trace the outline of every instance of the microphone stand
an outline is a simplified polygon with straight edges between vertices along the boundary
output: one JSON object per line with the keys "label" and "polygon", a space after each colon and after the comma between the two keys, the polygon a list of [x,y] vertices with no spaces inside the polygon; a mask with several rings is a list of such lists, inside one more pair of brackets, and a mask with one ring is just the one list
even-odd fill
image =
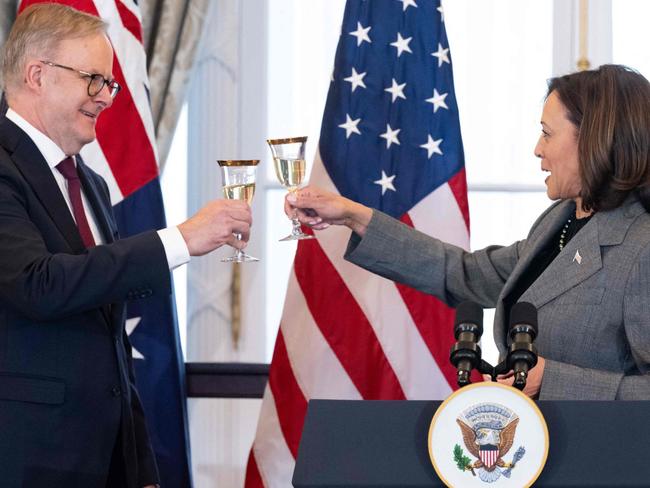
{"label": "microphone stand", "polygon": [[532,304],[525,302],[520,302],[513,306],[511,313],[511,323],[509,335],[512,341],[509,347],[505,360],[494,366],[482,359],[482,353],[478,342],[483,332],[482,323],[482,310],[473,302],[463,302],[458,307],[455,329],[456,343],[451,347],[450,360],[457,370],[457,383],[460,388],[471,383],[470,376],[471,372],[474,368],[482,374],[490,376],[492,382],[496,382],[498,376],[513,370],[514,374],[513,387],[523,390],[526,384],[528,371],[537,364],[537,349],[533,343],[537,333],[537,311]]}

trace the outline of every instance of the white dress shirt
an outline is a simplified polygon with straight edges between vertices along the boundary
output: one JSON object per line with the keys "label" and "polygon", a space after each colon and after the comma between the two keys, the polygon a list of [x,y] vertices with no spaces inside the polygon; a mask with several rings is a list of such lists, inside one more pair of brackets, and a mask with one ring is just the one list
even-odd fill
{"label": "white dress shirt", "polygon": [[[67,180],[55,167],[68,156],[48,137],[33,126],[21,116],[10,108],[5,115],[26,133],[34,143],[46,161],[50,169],[74,220],[72,205],[69,197]],[[178,228],[174,226],[157,231],[163,245],[170,270],[189,262],[190,257],[188,248]],[[98,227],[95,214],[82,188],[82,202],[94,240],[97,245],[106,244]],[[76,166],[76,159],[73,157]]]}

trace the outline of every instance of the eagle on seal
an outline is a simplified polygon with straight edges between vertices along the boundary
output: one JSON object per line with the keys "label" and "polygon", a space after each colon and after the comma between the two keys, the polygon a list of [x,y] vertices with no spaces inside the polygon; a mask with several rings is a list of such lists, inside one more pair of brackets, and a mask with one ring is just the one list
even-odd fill
{"label": "eagle on seal", "polygon": [[514,441],[515,433],[519,419],[515,418],[502,429],[496,429],[481,427],[475,430],[460,419],[456,419],[461,430],[464,443],[469,452],[478,460],[471,465],[471,469],[483,469],[488,472],[494,471],[497,466],[501,468],[507,468],[511,467],[511,463],[506,463],[502,458],[511,448]]}

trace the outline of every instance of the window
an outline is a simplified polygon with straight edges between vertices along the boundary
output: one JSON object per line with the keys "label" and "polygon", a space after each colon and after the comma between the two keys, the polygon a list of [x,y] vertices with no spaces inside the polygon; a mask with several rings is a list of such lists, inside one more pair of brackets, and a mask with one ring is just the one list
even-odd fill
{"label": "window", "polygon": [[650,2],[643,0],[618,0],[612,3],[612,32],[613,62],[617,64],[624,64],[636,69],[647,78],[650,78],[650,51],[647,47],[650,43],[650,34],[647,29],[647,21],[650,16]]}

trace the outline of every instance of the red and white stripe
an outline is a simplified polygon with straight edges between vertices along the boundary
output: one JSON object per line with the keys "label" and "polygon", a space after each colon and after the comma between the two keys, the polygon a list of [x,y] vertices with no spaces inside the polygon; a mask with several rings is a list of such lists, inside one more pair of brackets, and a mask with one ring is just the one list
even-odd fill
{"label": "red and white stripe", "polygon": [[488,469],[495,465],[499,457],[500,450],[496,449],[489,449],[491,450],[480,449],[479,451],[480,459]]}
{"label": "red and white stripe", "polygon": [[[455,381],[455,372],[447,360],[453,339],[451,310],[435,298],[368,272],[344,260],[343,256],[350,233],[346,228],[334,226],[317,234],[318,242],[299,243],[288,287],[280,329],[277,340],[254,443],[249,459],[245,487],[289,487],[309,398],[348,399],[441,399],[449,394]],[[467,249],[469,244],[467,195],[464,169],[446,184],[438,188],[402,217],[402,221],[426,233]],[[337,193],[317,153],[311,180],[314,185]]]}
{"label": "red and white stripe", "polygon": [[[122,87],[111,108],[102,113],[97,122],[97,140],[82,149],[81,154],[87,164],[105,178],[111,194],[111,201],[115,205],[153,179],[158,176],[158,166],[153,119],[149,102],[145,52],[142,40],[141,18],[138,5],[132,0],[58,0],[58,2],[99,17],[109,24],[108,35],[114,50],[113,76]],[[43,0],[22,0],[19,10],[36,3]],[[86,67],[75,67],[79,69],[89,69]]]}

